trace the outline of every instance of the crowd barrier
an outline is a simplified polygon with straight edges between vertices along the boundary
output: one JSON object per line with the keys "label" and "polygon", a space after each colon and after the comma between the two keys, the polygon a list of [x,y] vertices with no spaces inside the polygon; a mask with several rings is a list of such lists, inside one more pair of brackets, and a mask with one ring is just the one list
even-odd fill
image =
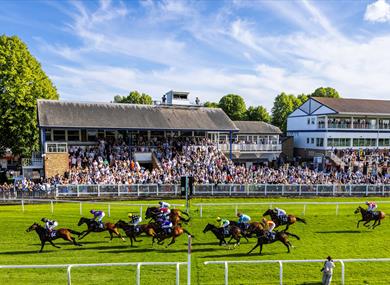
{"label": "crowd barrier", "polygon": [[[208,261],[204,262],[205,265],[216,264],[224,264],[224,284],[227,285],[229,284],[228,269],[229,264],[264,264],[277,263],[279,266],[279,285],[283,285],[283,264],[288,263],[324,263],[323,259],[311,260],[247,260],[225,261]],[[341,265],[341,284],[344,285],[345,283],[345,263],[354,262],[390,262],[390,258],[378,258],[374,259],[335,259],[334,262],[339,262]]]}
{"label": "crowd barrier", "polygon": [[[357,184],[329,185],[325,184],[307,185],[302,184],[296,185],[278,184],[201,184],[193,186],[192,196],[235,196],[239,197],[252,196],[264,197],[269,196],[386,196],[390,195],[390,184]],[[52,186],[46,191],[23,191],[17,190],[4,192],[0,192],[0,199],[25,198],[47,198],[70,197],[85,197],[89,196],[102,197],[180,197],[182,188],[179,185],[155,184],[109,185],[102,184],[98,185],[62,185]]]}

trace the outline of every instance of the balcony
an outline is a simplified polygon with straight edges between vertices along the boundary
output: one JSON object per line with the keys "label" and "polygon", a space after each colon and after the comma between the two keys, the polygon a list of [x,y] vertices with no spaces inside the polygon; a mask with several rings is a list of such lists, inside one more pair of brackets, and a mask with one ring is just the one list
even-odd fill
{"label": "balcony", "polygon": [[[233,143],[232,146],[232,152],[279,152],[283,149],[282,148],[281,144],[277,143],[278,144],[237,144]],[[228,144],[219,144],[218,147],[221,151],[227,152],[230,151],[230,145]]]}

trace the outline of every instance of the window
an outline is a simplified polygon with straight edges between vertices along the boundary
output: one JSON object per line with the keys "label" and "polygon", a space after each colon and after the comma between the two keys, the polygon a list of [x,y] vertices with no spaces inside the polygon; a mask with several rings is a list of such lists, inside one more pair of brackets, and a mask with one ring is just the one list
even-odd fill
{"label": "window", "polygon": [[325,117],[318,117],[317,122],[317,127],[320,128],[325,128]]}
{"label": "window", "polygon": [[87,141],[96,141],[97,137],[97,131],[95,130],[88,130],[87,133]]}
{"label": "window", "polygon": [[361,138],[357,139],[353,139],[353,146],[356,147],[375,147],[376,145],[376,139],[364,138]]}
{"label": "window", "polygon": [[351,118],[347,117],[328,117],[328,128],[350,128],[351,126]]}
{"label": "window", "polygon": [[379,119],[379,128],[382,129],[390,129],[390,119],[385,119],[381,118],[383,119]]}
{"label": "window", "polygon": [[309,126],[310,122],[310,118],[307,118],[307,123]]}
{"label": "window", "polygon": [[378,144],[378,146],[386,146],[386,147],[390,146],[390,139],[379,139]]}
{"label": "window", "polygon": [[330,147],[350,147],[351,139],[349,138],[328,138],[327,142],[327,146]]}
{"label": "window", "polygon": [[67,132],[68,136],[67,140],[70,141],[80,141],[80,131],[78,130],[68,130]]}
{"label": "window", "polygon": [[314,144],[314,138],[311,138],[311,144]]}
{"label": "window", "polygon": [[49,130],[45,129],[45,140],[48,141],[52,141],[52,134],[51,130]]}
{"label": "window", "polygon": [[65,141],[65,130],[53,130],[53,140],[56,141]]}
{"label": "window", "polygon": [[311,118],[311,124],[314,125],[315,123],[315,118]]}
{"label": "window", "polygon": [[324,145],[324,139],[322,138],[316,138],[316,146],[319,147],[323,147]]}
{"label": "window", "polygon": [[310,138],[307,138],[306,141],[308,145],[310,142]]}

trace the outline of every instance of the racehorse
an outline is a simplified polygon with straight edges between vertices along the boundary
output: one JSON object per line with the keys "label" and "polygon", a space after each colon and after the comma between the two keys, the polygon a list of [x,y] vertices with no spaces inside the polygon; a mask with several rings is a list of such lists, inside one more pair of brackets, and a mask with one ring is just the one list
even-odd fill
{"label": "racehorse", "polygon": [[367,210],[360,206],[353,212],[356,214],[360,212],[362,216],[362,219],[358,221],[357,226],[357,228],[359,228],[359,224],[364,221],[366,223],[362,224],[367,227],[370,227],[370,225],[366,225],[371,221],[374,220],[374,224],[373,222],[372,227],[373,229],[377,226],[381,224],[381,220],[383,220],[384,219],[386,215],[384,212],[380,211],[375,212],[371,213],[367,211]]}
{"label": "racehorse", "polygon": [[248,238],[251,238],[253,234],[254,234],[259,230],[264,229],[264,224],[263,224],[260,222],[252,222],[248,224],[247,228],[244,228],[243,225],[244,225],[243,223],[239,223],[235,221],[230,221],[230,226],[235,226],[240,228],[242,236],[248,241],[247,237]]}
{"label": "racehorse", "polygon": [[110,235],[110,241],[112,241],[113,237],[113,233],[124,241],[126,240],[121,236],[115,224],[108,222],[104,223],[104,227],[102,228],[101,228],[97,226],[97,222],[92,219],[81,217],[78,223],[78,227],[85,223],[87,226],[87,230],[83,231],[80,235],[81,235],[80,240],[92,232],[99,232],[108,231]]}
{"label": "racehorse", "polygon": [[45,244],[47,242],[49,242],[53,247],[60,248],[60,247],[56,245],[51,241],[61,238],[70,242],[77,246],[82,246],[80,243],[76,242],[75,238],[70,235],[73,234],[80,235],[80,233],[66,228],[61,228],[55,231],[55,235],[53,237],[49,236],[46,229],[37,223],[33,223],[27,230],[26,228],[26,232],[36,231],[40,239],[41,243],[41,248],[39,252],[42,252]]}
{"label": "racehorse", "polygon": [[287,248],[289,254],[290,252],[290,248],[293,245],[289,242],[288,237],[291,236],[295,237],[297,240],[301,240],[300,239],[297,235],[287,232],[284,230],[279,232],[277,231],[274,232],[275,236],[271,239],[266,236],[267,232],[265,230],[261,230],[257,232],[257,243],[248,253],[248,255],[255,249],[260,246],[260,250],[259,254],[261,255],[263,246],[263,244],[269,244],[278,241],[282,242]]}
{"label": "racehorse", "polygon": [[[236,226],[230,226],[229,233],[228,235],[225,235],[224,230],[223,228],[219,228],[214,225],[209,223],[210,224],[207,224],[203,231],[203,233],[210,231],[214,234],[219,241],[220,246],[229,244],[233,238],[234,239],[236,240],[235,246],[239,245],[241,237],[242,237],[240,228]],[[230,237],[230,239],[227,244],[225,238]]]}
{"label": "racehorse", "polygon": [[194,236],[190,234],[187,230],[178,225],[172,227],[171,232],[170,234],[165,234],[162,232],[156,236],[154,236],[152,240],[152,243],[153,245],[156,238],[158,240],[158,244],[163,244],[163,241],[168,238],[172,237],[172,238],[171,242],[167,245],[167,247],[175,243],[177,237],[178,237],[184,233],[185,233],[192,236],[192,238],[196,238]]}
{"label": "racehorse", "polygon": [[275,223],[275,227],[278,227],[282,225],[286,225],[286,227],[284,230],[284,231],[288,230],[289,226],[295,223],[298,221],[303,223],[306,224],[306,223],[305,219],[297,217],[293,215],[287,215],[287,220],[280,220],[277,214],[272,209],[268,209],[263,215],[264,216],[270,215],[272,221]]}
{"label": "racehorse", "polygon": [[133,241],[138,242],[143,241],[141,240],[136,241],[136,237],[142,234],[142,233],[146,233],[146,235],[153,237],[157,237],[156,228],[153,224],[143,224],[138,226],[138,230],[137,232],[135,226],[129,224],[122,220],[120,220],[114,225],[124,230],[127,236],[130,238],[131,246],[133,246]]}
{"label": "racehorse", "polygon": [[[182,214],[187,215],[185,216],[189,217],[188,213],[185,212],[178,209],[171,209],[171,213],[169,214],[169,218],[173,225],[174,226],[178,225],[182,220],[184,223],[188,223],[190,220],[190,218],[187,219],[182,216]],[[148,207],[145,213],[145,219],[152,219],[156,221],[157,220],[160,213],[159,207]]]}

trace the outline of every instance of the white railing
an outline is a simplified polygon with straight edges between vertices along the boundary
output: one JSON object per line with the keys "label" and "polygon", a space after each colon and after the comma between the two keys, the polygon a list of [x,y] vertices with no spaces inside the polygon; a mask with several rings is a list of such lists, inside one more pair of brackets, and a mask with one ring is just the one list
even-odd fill
{"label": "white railing", "polygon": [[[224,285],[228,285],[229,281],[228,276],[228,268],[229,264],[264,264],[277,263],[279,266],[279,284],[282,285],[283,283],[283,263],[322,263],[325,261],[322,259],[315,259],[311,260],[253,260],[231,261],[208,261],[204,262],[205,265],[216,264],[224,264]],[[351,262],[390,262],[390,258],[376,258],[374,259],[335,259],[334,262],[339,262],[341,265],[341,284],[344,285],[345,283],[345,268],[344,263]]]}
{"label": "white railing", "polygon": [[[334,184],[314,185],[297,184],[293,185],[283,184],[200,184],[193,187],[193,196],[229,196],[244,197],[253,196],[257,197],[278,196],[363,196],[386,196],[390,195],[390,184],[346,184],[338,185]],[[10,192],[0,192],[0,199],[7,200],[14,198],[45,198],[68,197],[81,197],[92,196],[99,197],[103,196],[128,197],[180,197],[181,193],[181,186],[176,184],[172,185],[166,184],[161,185],[155,184],[108,185],[104,184],[94,184],[90,185],[62,185],[52,186],[46,191],[24,191],[16,189]]]}
{"label": "white railing", "polygon": [[[22,212],[26,212],[25,211],[26,204],[31,203],[40,203],[38,204],[47,203],[50,205],[50,210],[51,214],[54,214],[55,208],[54,204],[61,203],[70,203],[79,205],[79,212],[80,216],[83,215],[83,209],[87,205],[101,205],[106,207],[106,212],[108,217],[112,216],[111,215],[111,211],[112,207],[126,206],[127,207],[138,207],[141,218],[143,215],[143,211],[144,207],[149,207],[158,206],[158,204],[148,204],[142,203],[144,204],[136,203],[132,204],[128,203],[111,203],[107,202],[89,201],[65,200],[60,200],[38,199],[14,199],[14,201],[20,201],[21,208]],[[184,204],[171,204],[172,208],[180,207],[184,207]]]}
{"label": "white railing", "polygon": [[[282,147],[280,143],[274,144],[239,144],[233,143],[232,146],[232,151],[235,152],[241,152],[239,151],[248,152],[269,151],[281,151]],[[230,144],[218,144],[218,149],[225,152],[230,151]]]}
{"label": "white railing", "polygon": [[[203,217],[204,209],[205,207],[209,207],[216,208],[215,205],[219,209],[224,206],[235,209],[235,216],[237,216],[238,210],[243,210],[242,208],[246,206],[250,206],[257,205],[268,206],[271,210],[274,206],[283,205],[303,205],[302,215],[306,215],[307,205],[335,205],[335,211],[336,217],[339,213],[339,209],[340,205],[357,205],[355,206],[361,205],[365,203],[365,201],[343,202],[342,201],[338,202],[288,202],[271,201],[267,202],[254,202],[232,203],[196,203],[191,205],[199,207],[199,211],[200,217]],[[379,204],[390,204],[390,201],[375,201]]]}
{"label": "white railing", "polygon": [[71,269],[78,267],[102,267],[125,266],[136,266],[136,277],[135,284],[140,285],[141,283],[141,266],[169,266],[176,265],[176,279],[175,284],[178,285],[180,284],[180,265],[184,265],[188,262],[128,262],[126,263],[110,263],[88,264],[57,264],[51,265],[53,264],[45,265],[0,265],[0,269],[35,269],[58,268],[67,268],[67,284],[70,285],[72,284],[71,277]]}
{"label": "white railing", "polygon": [[68,152],[67,143],[60,143],[50,142],[46,142],[45,147],[45,153],[66,153]]}

